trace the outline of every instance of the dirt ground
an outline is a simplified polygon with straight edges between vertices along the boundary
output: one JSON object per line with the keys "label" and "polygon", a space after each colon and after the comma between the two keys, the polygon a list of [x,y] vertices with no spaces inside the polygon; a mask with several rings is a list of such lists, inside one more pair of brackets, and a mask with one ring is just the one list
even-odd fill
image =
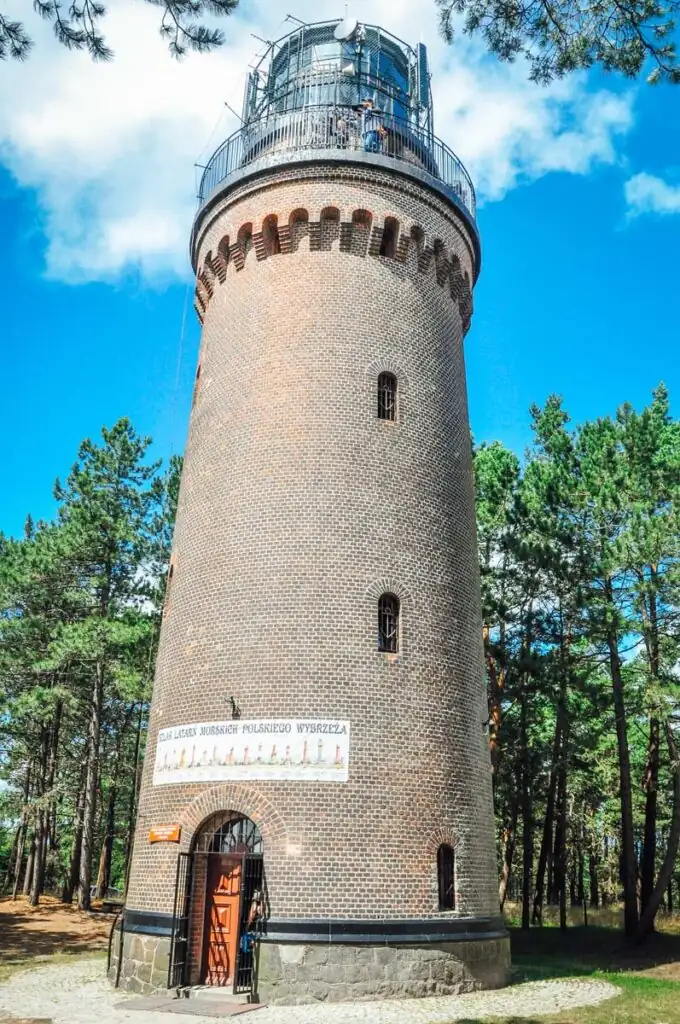
{"label": "dirt ground", "polygon": [[[36,908],[30,906],[26,898],[20,897],[15,901],[9,897],[0,899],[0,982],[14,969],[26,968],[33,962],[56,955],[65,956],[106,950],[113,918],[110,914],[88,915],[73,907],[68,907],[53,897],[41,897],[40,905]],[[28,1019],[6,1018],[0,1012],[0,1024],[40,1024],[50,1024],[47,1019]]]}
{"label": "dirt ground", "polygon": [[58,954],[83,953],[106,949],[113,917],[107,914],[90,915],[63,904],[54,897],[41,897],[40,905],[33,909],[25,898],[21,897],[14,901],[10,898],[0,898],[0,969],[28,959]]}

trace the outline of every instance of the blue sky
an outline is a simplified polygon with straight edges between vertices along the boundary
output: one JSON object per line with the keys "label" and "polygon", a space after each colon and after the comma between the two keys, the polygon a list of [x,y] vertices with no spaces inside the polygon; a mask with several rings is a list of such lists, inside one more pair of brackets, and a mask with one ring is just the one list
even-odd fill
{"label": "blue sky", "polygon": [[[37,518],[53,514],[52,481],[68,472],[80,440],[124,415],[153,440],[160,456],[183,449],[199,335],[190,300],[184,317],[189,271],[187,249],[195,186],[193,165],[235,127],[221,101],[239,106],[244,70],[258,45],[249,32],[271,37],[286,31],[277,2],[241,0],[241,14],[225,23],[229,44],[221,53],[174,64],[156,35],[157,10],[122,0],[106,21],[117,56],[113,66],[92,66],[84,55],[61,53],[41,24],[30,23],[39,45],[27,65],[0,65],[0,77],[10,84],[0,101],[0,267],[2,291],[0,406],[2,493],[0,531],[18,533],[29,510]],[[599,75],[579,76],[545,91],[527,82],[524,68],[500,66],[469,41],[447,49],[437,38],[434,10],[398,0],[367,0],[354,12],[410,40],[431,43],[436,130],[464,159],[479,189],[483,263],[466,350],[472,426],[477,440],[500,439],[520,452],[530,439],[527,407],[558,391],[576,421],[611,412],[625,399],[640,407],[663,378],[678,412],[680,369],[677,320],[680,213],[680,87],[649,87]],[[302,0],[293,12],[310,20],[343,15],[343,5]]]}

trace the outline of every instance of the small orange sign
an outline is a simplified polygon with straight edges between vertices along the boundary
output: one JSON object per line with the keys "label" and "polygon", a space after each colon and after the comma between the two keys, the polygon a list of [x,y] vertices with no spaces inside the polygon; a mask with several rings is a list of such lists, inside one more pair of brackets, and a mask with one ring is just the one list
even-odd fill
{"label": "small orange sign", "polygon": [[152,827],[149,831],[148,837],[151,844],[161,842],[179,843],[181,834],[181,826],[177,824],[171,825],[159,825]]}

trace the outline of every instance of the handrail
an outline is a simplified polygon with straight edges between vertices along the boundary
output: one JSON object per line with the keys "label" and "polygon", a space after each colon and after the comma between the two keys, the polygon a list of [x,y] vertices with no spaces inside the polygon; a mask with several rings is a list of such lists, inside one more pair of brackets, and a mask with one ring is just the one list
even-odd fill
{"label": "handrail", "polygon": [[475,219],[476,199],[473,184],[461,161],[446,144],[420,127],[377,111],[362,112],[355,107],[319,105],[272,115],[247,124],[231,135],[213,154],[203,171],[198,196],[200,203],[204,203],[211,193],[237,171],[260,162],[267,166],[288,162],[289,154],[334,150],[373,153],[404,163],[425,172],[448,187]]}
{"label": "handrail", "polygon": [[111,966],[113,941],[117,924],[120,919],[120,932],[118,954],[116,966],[116,975],[114,987],[118,989],[122,963],[123,941],[125,924],[124,911],[124,906],[116,913],[110,931],[108,944],[107,961],[107,976]]}

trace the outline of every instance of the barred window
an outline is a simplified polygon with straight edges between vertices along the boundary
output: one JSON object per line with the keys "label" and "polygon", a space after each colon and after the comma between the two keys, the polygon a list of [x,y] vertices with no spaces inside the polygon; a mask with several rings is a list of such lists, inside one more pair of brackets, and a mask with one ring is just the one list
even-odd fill
{"label": "barred window", "polygon": [[397,379],[392,373],[384,372],[378,376],[378,418],[393,421],[396,419],[397,390]]}
{"label": "barred window", "polygon": [[437,856],[438,886],[439,896],[439,911],[455,910],[455,866],[454,849],[449,845],[443,844],[438,847]]}
{"label": "barred window", "polygon": [[386,593],[380,597],[378,605],[378,650],[395,654],[398,650],[399,632],[399,616],[400,606],[399,599],[393,594]]}
{"label": "barred window", "polygon": [[263,854],[263,843],[260,831],[256,824],[249,819],[235,812],[226,812],[212,816],[203,826],[197,838],[196,849],[202,852],[230,854]]}

